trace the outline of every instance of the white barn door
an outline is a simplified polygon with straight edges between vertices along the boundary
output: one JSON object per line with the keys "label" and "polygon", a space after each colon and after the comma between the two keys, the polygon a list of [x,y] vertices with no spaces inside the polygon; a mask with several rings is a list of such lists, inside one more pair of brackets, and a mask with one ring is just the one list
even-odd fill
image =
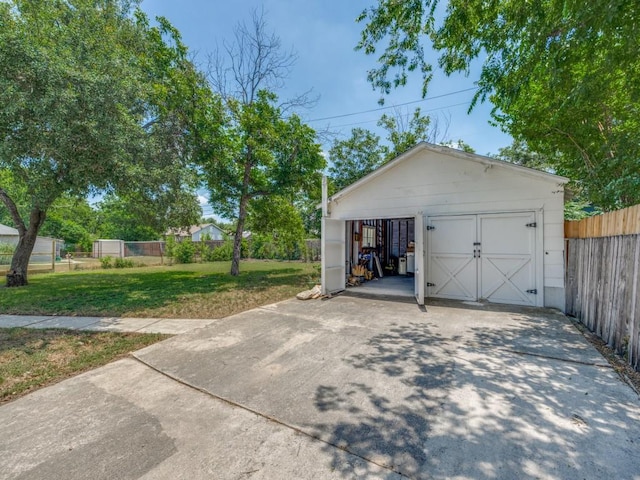
{"label": "white barn door", "polygon": [[345,289],[345,283],[346,273],[345,264],[346,260],[345,253],[345,221],[323,217],[322,220],[321,243],[321,279],[322,293],[326,295],[338,292]]}
{"label": "white barn door", "polygon": [[424,218],[421,213],[415,217],[414,225],[415,259],[414,282],[415,295],[418,305],[424,305],[425,291],[425,278],[424,245],[425,230],[424,227]]}
{"label": "white barn door", "polygon": [[525,305],[537,305],[541,289],[536,283],[536,217],[534,212],[510,213],[430,217],[427,224],[429,245],[428,259],[427,292],[429,296],[463,300],[485,300],[498,303]]}
{"label": "white barn door", "polygon": [[462,300],[477,300],[477,251],[474,245],[476,241],[476,215],[460,215],[452,216],[430,217],[428,227],[429,235],[429,270],[427,284],[429,296]]}
{"label": "white barn door", "polygon": [[537,226],[535,222],[535,214],[531,212],[520,212],[522,213],[482,215],[478,215],[478,238],[481,245],[479,287],[479,298],[499,303],[525,305],[536,305],[538,291],[536,287],[535,268],[535,234]]}

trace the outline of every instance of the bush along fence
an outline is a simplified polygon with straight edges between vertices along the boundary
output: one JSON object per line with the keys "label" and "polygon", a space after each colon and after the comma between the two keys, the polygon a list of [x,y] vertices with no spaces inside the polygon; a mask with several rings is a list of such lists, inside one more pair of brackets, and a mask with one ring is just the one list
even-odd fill
{"label": "bush along fence", "polygon": [[565,231],[567,257],[566,302],[566,313],[575,317],[627,360],[636,370],[640,369],[640,204],[630,208],[593,217],[579,221],[565,222]]}

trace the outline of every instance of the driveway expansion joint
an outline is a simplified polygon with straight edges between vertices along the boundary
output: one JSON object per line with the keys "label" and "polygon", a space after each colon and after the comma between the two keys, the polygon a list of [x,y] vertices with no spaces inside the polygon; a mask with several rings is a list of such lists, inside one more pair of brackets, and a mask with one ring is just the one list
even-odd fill
{"label": "driveway expansion joint", "polygon": [[179,384],[199,392],[233,407],[244,410],[257,416],[307,437],[325,444],[354,456],[366,462],[374,465],[407,479],[412,478],[395,469],[387,465],[375,461],[350,450],[347,446],[342,446],[325,440],[307,432],[297,427],[284,422],[276,418],[249,407],[213,393],[201,387],[196,386],[156,367],[138,357],[134,352],[129,355],[135,360],[150,369]]}

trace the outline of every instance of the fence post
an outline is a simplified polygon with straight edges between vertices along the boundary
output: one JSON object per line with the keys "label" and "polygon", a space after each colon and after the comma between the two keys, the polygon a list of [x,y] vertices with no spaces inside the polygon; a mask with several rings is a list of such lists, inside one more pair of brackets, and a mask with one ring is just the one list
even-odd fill
{"label": "fence post", "polygon": [[56,240],[52,240],[52,251],[51,268],[52,272],[55,272],[55,268],[56,252]]}

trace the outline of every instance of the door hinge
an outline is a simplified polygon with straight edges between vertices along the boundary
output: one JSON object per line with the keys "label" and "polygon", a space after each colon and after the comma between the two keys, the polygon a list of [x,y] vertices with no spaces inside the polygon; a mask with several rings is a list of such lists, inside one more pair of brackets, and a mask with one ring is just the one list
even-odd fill
{"label": "door hinge", "polygon": [[435,230],[435,226],[429,225],[427,225],[426,228],[427,231],[430,231]]}
{"label": "door hinge", "polygon": [[537,223],[535,222],[531,222],[533,223],[528,223],[524,226],[528,227],[535,228],[537,227]]}
{"label": "door hinge", "polygon": [[434,287],[437,286],[433,283],[427,282],[426,285],[428,287]]}
{"label": "door hinge", "polygon": [[526,290],[526,293],[532,294],[536,294],[538,293],[537,289],[529,289],[531,290]]}

